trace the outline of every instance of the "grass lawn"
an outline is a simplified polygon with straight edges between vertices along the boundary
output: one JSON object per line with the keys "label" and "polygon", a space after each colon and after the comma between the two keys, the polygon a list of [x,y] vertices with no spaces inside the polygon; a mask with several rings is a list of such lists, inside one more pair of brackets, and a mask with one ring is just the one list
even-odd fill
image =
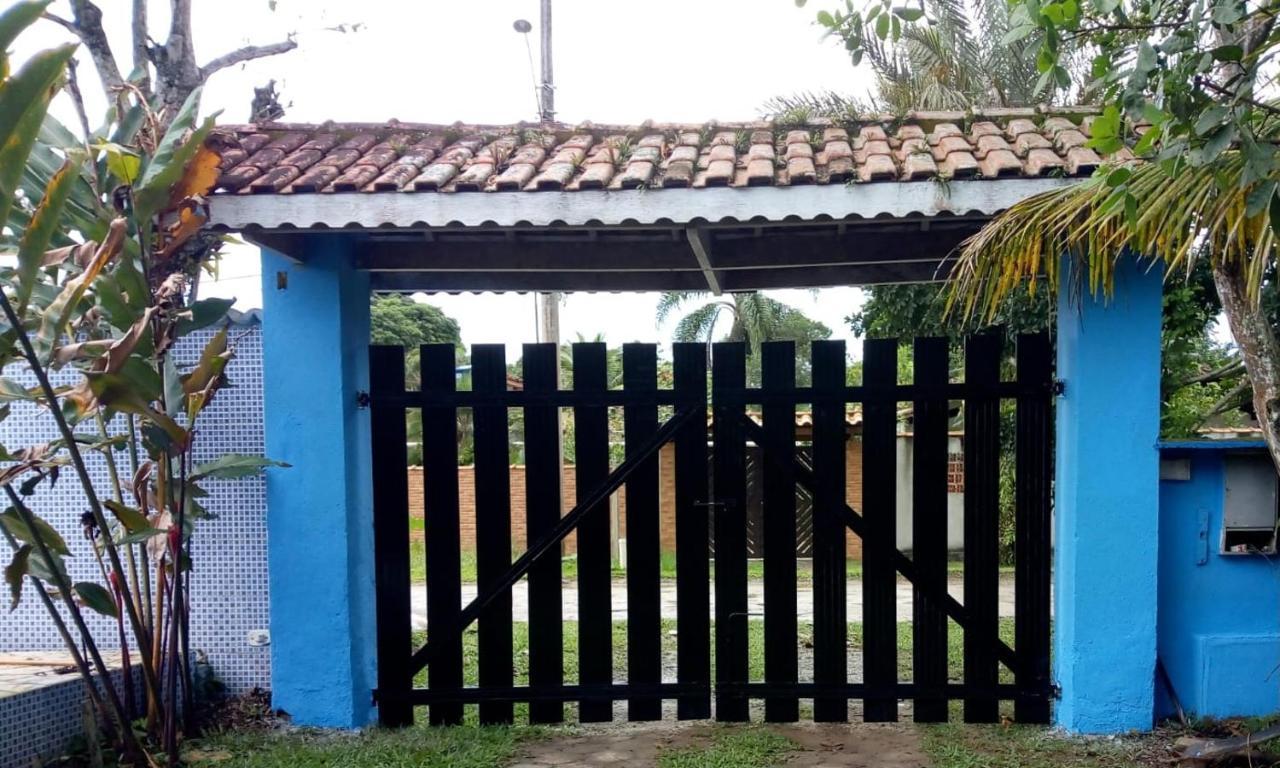
{"label": "grass lawn", "polygon": [[432,728],[421,725],[397,731],[373,729],[357,734],[340,732],[302,730],[284,733],[250,733],[212,736],[198,741],[185,755],[190,765],[226,768],[356,768],[364,767],[443,768],[498,768],[510,763],[521,740],[540,737],[542,730],[525,727]]}
{"label": "grass lawn", "polygon": [[[235,733],[210,736],[192,744],[187,756],[192,765],[229,768],[357,768],[361,766],[395,766],[433,768],[499,768],[513,761],[522,741],[549,737],[572,738],[573,730],[522,726],[478,727],[474,705],[465,707],[467,726],[456,728],[430,728],[424,711],[417,712],[418,725],[399,731],[372,730],[358,734],[305,730],[265,733]],[[1019,767],[1110,768],[1132,764],[1124,746],[1109,742],[1082,742],[1052,737],[1043,728],[945,725],[923,728],[924,746],[937,768]],[[658,764],[663,768],[762,768],[780,763],[796,745],[765,727],[716,727],[705,743],[662,751]],[[516,684],[528,683],[528,623],[513,623],[513,670]],[[763,622],[755,619],[748,624],[749,674],[754,681],[763,679]],[[565,622],[563,637],[565,680],[574,683],[578,677],[577,622]],[[471,686],[478,680],[477,635],[473,627],[464,634],[464,680]],[[911,679],[911,624],[898,624],[899,679]],[[962,633],[952,624],[948,637],[948,669],[953,680],[961,677],[963,658]],[[626,622],[613,624],[612,651],[615,670],[626,670]],[[671,654],[676,644],[674,620],[662,622],[663,654]],[[862,624],[849,624],[849,642],[854,647],[862,643]],[[1007,641],[1012,641],[1013,620],[1001,619],[1000,634]],[[813,630],[809,623],[799,625],[797,643],[806,643]],[[527,722],[527,705],[517,704],[516,723]],[[575,720],[574,704],[566,704],[566,720]],[[421,686],[426,684],[425,671],[414,681]],[[414,643],[424,642],[425,633],[415,633]],[[1012,679],[1002,668],[1001,681]]]}
{"label": "grass lawn", "polygon": [[[415,541],[411,543],[410,558],[411,583],[424,584],[426,579],[425,560],[425,550],[421,541]],[[463,583],[473,583],[477,581],[476,556],[473,551],[462,551],[461,556],[461,579]],[[674,553],[662,553],[661,558],[661,579],[676,579],[676,561]],[[802,559],[797,562],[797,583],[803,585],[812,584],[812,560]],[[578,576],[576,555],[562,558],[562,579],[575,582]],[[748,560],[748,578],[754,580],[764,579],[764,562],[759,559]],[[861,579],[861,560],[848,560],[846,568],[848,579]],[[963,564],[958,561],[949,561],[948,568],[952,574],[963,573]],[[616,580],[625,578],[626,570],[615,563],[611,574]],[[1001,566],[1001,573],[1012,573],[1012,566]],[[513,553],[513,559],[521,553]],[[712,562],[712,573],[714,573],[714,562]]]}
{"label": "grass lawn", "polygon": [[957,723],[933,725],[922,728],[924,750],[929,756],[934,768],[1128,768],[1152,764],[1143,754],[1150,751],[1151,738],[1099,739],[1068,738],[1055,733],[1044,727],[1026,726],[966,725]]}
{"label": "grass lawn", "polygon": [[797,746],[790,740],[765,728],[751,727],[732,727],[715,730],[708,744],[669,750],[659,754],[658,768],[764,768],[782,763],[784,756]]}

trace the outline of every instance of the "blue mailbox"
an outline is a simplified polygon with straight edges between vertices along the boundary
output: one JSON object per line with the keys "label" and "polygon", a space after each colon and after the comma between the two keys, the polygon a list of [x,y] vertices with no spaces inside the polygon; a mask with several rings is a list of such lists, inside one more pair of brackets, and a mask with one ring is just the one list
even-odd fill
{"label": "blue mailbox", "polygon": [[1157,682],[1157,717],[1170,716],[1174,711],[1170,687],[1189,715],[1204,717],[1253,716],[1280,712],[1280,560],[1276,555],[1278,476],[1262,442],[1235,440],[1169,441],[1161,445],[1159,546],[1158,653],[1168,678]]}

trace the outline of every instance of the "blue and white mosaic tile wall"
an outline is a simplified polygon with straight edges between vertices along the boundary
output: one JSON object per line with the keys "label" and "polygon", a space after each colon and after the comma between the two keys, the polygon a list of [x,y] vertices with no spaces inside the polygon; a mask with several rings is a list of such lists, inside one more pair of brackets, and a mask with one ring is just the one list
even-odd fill
{"label": "blue and white mosaic tile wall", "polygon": [[[270,649],[263,642],[269,625],[265,491],[263,478],[204,483],[211,495],[204,505],[217,517],[199,523],[193,543],[195,569],[192,580],[192,649],[202,651],[231,692],[241,692],[270,684]],[[261,333],[257,312],[235,316],[230,339],[237,353],[227,369],[232,386],[220,391],[212,406],[200,417],[196,454],[197,464],[227,453],[262,454],[264,448]],[[32,507],[66,535],[74,556],[67,562],[72,579],[101,580],[86,541],[69,535],[79,530],[78,521],[87,504],[72,472],[66,469],[55,487],[43,482],[31,499]],[[0,615],[0,651],[60,649],[63,645],[46,617],[45,610],[28,583],[17,611]],[[11,450],[51,440],[57,431],[50,419],[26,404],[16,404],[11,415],[0,423],[0,443]],[[180,368],[194,364],[214,330],[208,329],[183,338],[174,354]],[[105,647],[113,647],[114,624],[92,614],[95,638]],[[110,488],[105,461],[94,455],[89,466],[99,488]],[[5,374],[31,385],[35,383],[29,372],[9,370]],[[77,374],[66,370],[55,383],[73,383]],[[127,480],[127,455],[117,454]],[[7,552],[0,559],[8,563]]]}
{"label": "blue and white mosaic tile wall", "polygon": [[[0,698],[0,768],[29,768],[34,765],[43,765],[36,760],[53,760],[63,754],[72,738],[83,733],[85,704],[88,698],[85,687],[78,675],[66,675],[57,682],[21,693]],[[116,669],[111,675],[117,690],[122,683],[123,673]],[[140,699],[143,691],[140,680],[135,677],[135,698]]]}

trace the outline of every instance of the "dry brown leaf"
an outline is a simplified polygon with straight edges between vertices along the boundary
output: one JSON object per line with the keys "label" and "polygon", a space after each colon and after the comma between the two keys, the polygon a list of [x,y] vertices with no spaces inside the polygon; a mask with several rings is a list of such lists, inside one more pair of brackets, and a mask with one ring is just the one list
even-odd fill
{"label": "dry brown leaf", "polygon": [[199,212],[201,205],[199,201],[189,198],[182,201],[177,220],[167,226],[163,236],[164,244],[159,254],[159,259],[167,259],[201,229],[208,218]]}
{"label": "dry brown leaf", "polygon": [[180,180],[174,185],[171,191],[168,208],[175,208],[188,198],[208,195],[216,184],[220,174],[220,166],[223,151],[229,147],[227,135],[212,132],[208,135],[200,148],[187,165]]}

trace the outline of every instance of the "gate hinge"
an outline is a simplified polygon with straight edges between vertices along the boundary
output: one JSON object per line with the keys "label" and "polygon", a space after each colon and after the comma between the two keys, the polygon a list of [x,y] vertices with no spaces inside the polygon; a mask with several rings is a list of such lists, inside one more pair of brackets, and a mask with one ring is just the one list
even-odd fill
{"label": "gate hinge", "polygon": [[1052,393],[1056,396],[1061,396],[1065,394],[1066,384],[1065,380],[1061,379],[1054,379],[1052,386]]}
{"label": "gate hinge", "polygon": [[357,392],[356,399],[357,407],[360,409],[366,409],[370,407],[371,401],[371,396],[369,392],[361,390]]}
{"label": "gate hinge", "polygon": [[1048,691],[1050,699],[1056,701],[1061,700],[1062,696],[1062,690],[1060,685],[1055,682],[1050,682]]}

